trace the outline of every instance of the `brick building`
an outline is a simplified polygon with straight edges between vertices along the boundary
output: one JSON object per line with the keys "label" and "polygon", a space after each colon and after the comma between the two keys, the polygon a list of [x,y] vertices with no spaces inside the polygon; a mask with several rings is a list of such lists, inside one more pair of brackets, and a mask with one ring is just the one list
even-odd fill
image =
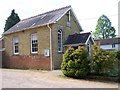
{"label": "brick building", "polygon": [[5,49],[5,59],[3,60],[4,64],[4,67],[15,68],[19,68],[26,69],[30,68],[39,69],[44,69],[51,70],[60,68],[62,60],[62,56],[65,50],[65,48],[63,45],[63,44],[70,34],[75,34],[73,33],[81,34],[79,33],[83,30],[82,29],[71,7],[72,6],[69,6],[65,7],[51,11],[35,16],[22,20],[19,22],[14,26],[4,33]]}
{"label": "brick building", "polygon": [[64,52],[64,49],[63,44],[67,38],[70,34],[77,33],[79,34],[82,29],[71,7],[72,6],[68,6],[66,7],[65,7],[51,11],[35,16],[25,19],[24,19],[19,22],[14,26],[4,33],[5,49],[5,54],[4,67],[15,68],[19,68],[26,69],[30,68],[39,69],[44,69],[51,70],[60,68],[60,67],[62,60],[62,56]]}

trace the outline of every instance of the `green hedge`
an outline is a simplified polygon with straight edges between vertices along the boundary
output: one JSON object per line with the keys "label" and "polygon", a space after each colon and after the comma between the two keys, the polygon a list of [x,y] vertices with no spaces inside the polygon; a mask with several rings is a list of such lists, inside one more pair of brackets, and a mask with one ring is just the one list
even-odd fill
{"label": "green hedge", "polygon": [[68,48],[68,49],[63,56],[63,61],[61,67],[62,71],[65,76],[76,78],[84,78],[90,74],[99,76],[103,76],[118,77],[120,76],[120,68],[119,70],[120,62],[120,51],[109,51],[100,49],[100,47],[96,45],[93,45],[92,48],[91,58],[88,59],[88,52],[86,47],[77,47],[79,48],[75,50],[71,47]]}
{"label": "green hedge", "polygon": [[116,51],[109,51],[100,49],[99,46],[94,45],[92,48],[91,64],[92,72],[92,73],[96,75],[109,76],[119,76],[120,75],[120,71],[118,67],[120,63],[120,60],[118,59],[119,53],[118,55],[116,54],[120,52]]}
{"label": "green hedge", "polygon": [[116,57],[119,61],[120,59],[120,50],[118,50],[116,54]]}
{"label": "green hedge", "polygon": [[90,68],[89,64],[90,62],[88,59],[88,54],[87,49],[83,47],[79,47],[78,49],[74,50],[74,49],[70,47],[63,56],[63,61],[61,67],[63,74],[69,77],[78,78],[84,78],[89,74]]}

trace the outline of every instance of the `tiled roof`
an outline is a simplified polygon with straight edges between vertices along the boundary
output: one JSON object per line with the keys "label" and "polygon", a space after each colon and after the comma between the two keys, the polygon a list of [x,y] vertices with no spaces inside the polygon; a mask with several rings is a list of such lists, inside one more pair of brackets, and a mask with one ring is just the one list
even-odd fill
{"label": "tiled roof", "polygon": [[104,45],[115,44],[120,44],[120,37],[116,38],[113,38],[100,40],[100,45]]}
{"label": "tiled roof", "polygon": [[91,33],[90,32],[88,33],[77,34],[69,35],[68,37],[64,44],[64,45],[77,44],[85,44],[87,40]]}
{"label": "tiled roof", "polygon": [[22,20],[15,25],[7,31],[3,34],[7,34],[19,31],[27,29],[36,27],[45,25],[54,23],[60,19],[65,13],[71,9],[71,6],[66,6],[68,7],[65,7],[58,9],[47,12],[39,15],[35,16]]}

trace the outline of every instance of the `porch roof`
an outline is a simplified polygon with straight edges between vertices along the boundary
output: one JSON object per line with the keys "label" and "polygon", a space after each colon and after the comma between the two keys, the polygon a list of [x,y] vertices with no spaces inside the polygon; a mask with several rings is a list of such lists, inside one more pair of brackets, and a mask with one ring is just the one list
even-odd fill
{"label": "porch roof", "polygon": [[65,45],[79,44],[83,45],[86,44],[86,43],[89,38],[91,34],[89,31],[88,33],[76,34],[69,35],[67,39],[64,44]]}

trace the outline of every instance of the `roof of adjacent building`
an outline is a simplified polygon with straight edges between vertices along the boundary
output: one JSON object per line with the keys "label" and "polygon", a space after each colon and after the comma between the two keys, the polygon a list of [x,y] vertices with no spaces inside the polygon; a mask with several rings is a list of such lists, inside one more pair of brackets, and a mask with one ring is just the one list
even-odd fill
{"label": "roof of adjacent building", "polygon": [[56,23],[60,18],[61,20],[61,17],[65,14],[70,10],[71,10],[71,6],[68,6],[54,10],[41,14],[40,14],[36,16],[31,17],[26,19],[24,19],[19,22],[8,30],[9,31],[4,32],[4,34],[7,34],[16,32],[24,30],[31,28],[33,28],[46,25],[49,24]]}
{"label": "roof of adjacent building", "polygon": [[64,44],[65,45],[78,44],[85,44],[91,34],[90,32],[86,33],[78,34],[69,35],[67,39]]}
{"label": "roof of adjacent building", "polygon": [[100,43],[100,45],[104,45],[115,44],[120,44],[120,37],[115,38],[105,39],[102,40],[97,40],[97,43],[99,41]]}

